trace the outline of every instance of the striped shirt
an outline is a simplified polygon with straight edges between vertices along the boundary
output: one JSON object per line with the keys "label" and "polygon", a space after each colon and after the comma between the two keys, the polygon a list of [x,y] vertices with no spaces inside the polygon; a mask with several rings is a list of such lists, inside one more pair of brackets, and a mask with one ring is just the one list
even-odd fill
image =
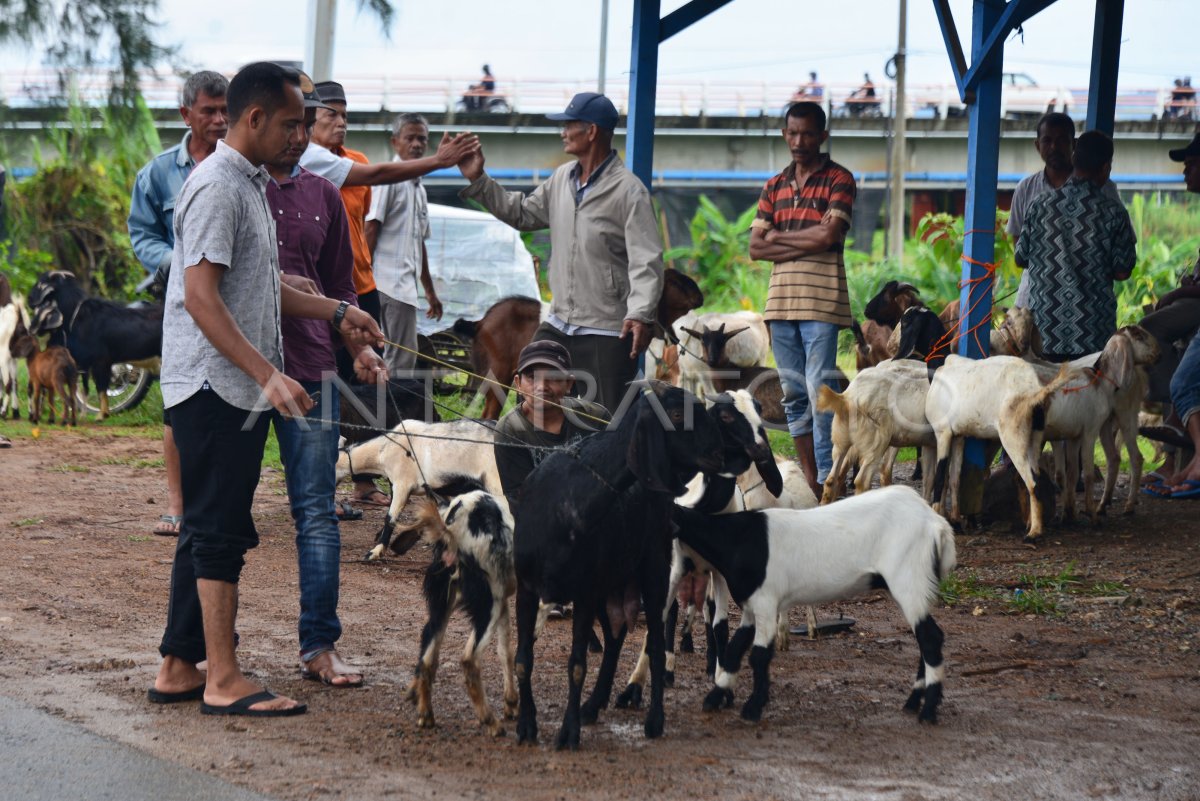
{"label": "striped shirt", "polygon": [[[852,322],[843,256],[844,244],[839,241],[827,251],[796,260],[776,263],[772,271],[764,320],[812,320],[848,327]],[[824,156],[824,163],[806,179],[803,187],[797,186],[795,162],[767,182],[760,197],[758,213],[751,227],[764,230],[799,231],[819,224],[827,216],[838,218],[849,228],[856,192],[855,180],[848,170]]]}

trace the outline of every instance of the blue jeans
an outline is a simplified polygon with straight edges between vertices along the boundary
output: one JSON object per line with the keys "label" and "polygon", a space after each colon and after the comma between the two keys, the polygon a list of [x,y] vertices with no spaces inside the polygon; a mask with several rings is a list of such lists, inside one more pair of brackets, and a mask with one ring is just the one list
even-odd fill
{"label": "blue jeans", "polygon": [[[286,478],[286,483],[292,515],[296,525],[300,596],[299,638],[301,656],[306,659],[318,652],[332,648],[341,635],[341,625],[337,615],[340,574],[340,536],[334,503],[336,462],[338,454],[338,392],[334,383],[301,382],[310,395],[320,389],[316,404],[304,421],[276,417],[275,428]],[[327,408],[331,425],[325,421]]]}
{"label": "blue jeans", "polygon": [[783,403],[788,422],[789,433],[794,437],[812,434],[818,472],[817,483],[823,483],[832,466],[832,446],[831,437],[832,413],[815,414],[815,400],[820,384],[832,385],[837,373],[836,358],[839,327],[835,324],[817,321],[769,321],[772,344],[784,394]]}
{"label": "blue jeans", "polygon": [[1185,428],[1189,417],[1193,414],[1200,413],[1200,334],[1193,337],[1177,367],[1170,383],[1171,400],[1174,408]]}

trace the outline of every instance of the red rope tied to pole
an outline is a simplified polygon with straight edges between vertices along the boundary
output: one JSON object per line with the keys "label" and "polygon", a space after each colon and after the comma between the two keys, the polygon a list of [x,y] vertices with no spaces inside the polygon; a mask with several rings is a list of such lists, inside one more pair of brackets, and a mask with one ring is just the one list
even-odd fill
{"label": "red rope tied to pole", "polygon": [[966,312],[961,312],[957,321],[934,345],[924,359],[927,363],[955,347],[963,336],[973,335],[981,353],[984,349],[978,337],[978,329],[991,324],[990,316],[966,331],[959,333],[962,323],[986,296],[986,288],[972,303],[972,297],[978,287],[984,286],[985,281],[995,285],[997,264],[978,261],[963,253],[961,259],[971,264],[984,268],[985,274],[976,278],[958,281],[959,290],[970,285],[968,292],[968,307]]}

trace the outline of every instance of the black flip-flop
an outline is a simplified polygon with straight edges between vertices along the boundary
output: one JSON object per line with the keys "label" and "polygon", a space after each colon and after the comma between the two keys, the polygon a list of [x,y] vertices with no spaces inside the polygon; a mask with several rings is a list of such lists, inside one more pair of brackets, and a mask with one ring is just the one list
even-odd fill
{"label": "black flip-flop", "polygon": [[[816,632],[818,636],[822,635],[838,633],[849,631],[856,623],[856,619],[845,617],[840,617],[836,619],[825,619],[817,621]],[[803,637],[807,637],[809,632],[807,625],[800,625],[790,629],[789,633],[794,636]]]}
{"label": "black flip-flop", "polygon": [[172,704],[202,699],[206,685],[202,683],[201,685],[184,691],[174,692],[160,691],[152,687],[147,690],[147,697],[150,702],[156,704]]}
{"label": "black flip-flop", "polygon": [[363,510],[354,508],[348,501],[338,501],[335,505],[335,513],[339,521],[355,521],[363,519],[364,515]]}
{"label": "black flip-flop", "polygon": [[307,711],[307,704],[302,704],[289,708],[279,709],[250,709],[254,704],[272,700],[279,697],[267,690],[263,690],[224,706],[201,703],[201,714],[208,715],[258,717],[283,717],[300,715]]}

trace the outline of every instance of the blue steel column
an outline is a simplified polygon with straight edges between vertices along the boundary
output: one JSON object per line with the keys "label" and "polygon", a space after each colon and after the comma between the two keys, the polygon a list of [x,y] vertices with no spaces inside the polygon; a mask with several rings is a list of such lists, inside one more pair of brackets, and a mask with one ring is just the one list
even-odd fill
{"label": "blue steel column", "polygon": [[[1000,49],[980,76],[975,89],[975,102],[969,106],[969,121],[964,253],[961,274],[964,285],[960,297],[960,331],[967,332],[979,326],[979,335],[964,335],[958,342],[958,354],[977,359],[987,356],[989,325],[980,325],[985,320],[990,320],[992,308],[992,287],[983,264],[994,261],[995,229],[1003,58],[1002,43]],[[1004,4],[995,0],[974,0],[972,23],[972,61],[976,59],[1004,9]],[[974,473],[983,468],[983,449],[981,441],[971,440],[966,443],[963,468],[975,468]],[[963,502],[964,511],[972,511],[973,504]],[[975,486],[964,474],[964,487]]]}
{"label": "blue steel column", "polygon": [[629,102],[626,143],[626,162],[629,168],[649,188],[652,178],[653,150],[653,137],[655,121],[655,99],[660,31],[660,0],[635,0],[632,37]]}
{"label": "blue steel column", "polygon": [[1086,130],[1099,130],[1109,135],[1113,135],[1124,0],[1096,0],[1096,10],[1086,126]]}

